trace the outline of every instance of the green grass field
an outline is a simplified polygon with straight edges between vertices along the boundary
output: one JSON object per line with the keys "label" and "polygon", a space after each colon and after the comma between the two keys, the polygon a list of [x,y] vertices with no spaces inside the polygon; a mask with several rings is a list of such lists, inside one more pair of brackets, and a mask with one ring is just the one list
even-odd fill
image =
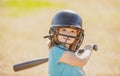
{"label": "green grass field", "polygon": [[118,0],[111,0],[107,1],[103,0],[89,0],[91,1],[85,0],[69,0],[71,1],[63,0],[56,1],[54,0],[5,0],[1,0],[0,3],[0,61],[0,76],[48,76],[48,64],[46,63],[42,65],[26,70],[18,72],[14,72],[12,68],[13,65],[19,63],[26,61],[37,59],[41,58],[48,57],[49,52],[47,46],[47,40],[42,37],[46,35],[47,35],[51,22],[52,19],[55,13],[62,9],[70,9],[75,11],[79,13],[81,16],[83,20],[83,27],[85,31],[85,38],[82,47],[87,44],[91,44],[95,43],[98,44],[99,48],[98,52],[93,52],[92,56],[87,64],[84,68],[86,72],[86,76],[120,76],[120,50],[119,52],[120,46],[119,48],[120,42],[120,12],[120,1]]}

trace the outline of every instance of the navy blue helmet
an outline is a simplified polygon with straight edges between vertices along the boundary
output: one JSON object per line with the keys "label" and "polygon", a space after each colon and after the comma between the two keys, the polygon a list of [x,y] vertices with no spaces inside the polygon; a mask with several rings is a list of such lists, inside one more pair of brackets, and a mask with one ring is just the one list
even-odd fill
{"label": "navy blue helmet", "polygon": [[80,48],[82,41],[83,43],[84,35],[84,30],[82,28],[82,20],[80,16],[76,13],[74,11],[68,10],[63,10],[58,12],[57,12],[53,18],[49,32],[49,39],[51,40],[52,44],[57,45],[61,44],[59,43],[63,44],[67,44],[65,43],[61,43],[58,39],[55,38],[59,35],[61,35],[61,34],[58,33],[58,29],[61,28],[65,27],[68,28],[73,28],[78,30],[79,31],[81,32],[76,36],[78,37],[74,37],[67,35],[62,35],[63,36],[75,38],[75,40],[73,44],[70,44],[70,48],[67,49],[75,51],[78,50]]}
{"label": "navy blue helmet", "polygon": [[65,10],[58,12],[54,17],[52,21],[51,27],[60,27],[58,26],[68,27],[73,26],[77,28],[82,29],[82,20],[80,16],[76,13],[73,11],[68,10]]}

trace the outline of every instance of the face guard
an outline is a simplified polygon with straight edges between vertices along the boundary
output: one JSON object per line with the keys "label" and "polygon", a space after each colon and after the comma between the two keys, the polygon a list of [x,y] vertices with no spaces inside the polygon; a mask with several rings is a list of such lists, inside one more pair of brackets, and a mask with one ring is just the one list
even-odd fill
{"label": "face guard", "polygon": [[[70,36],[70,35],[60,34],[58,31],[59,28],[61,28],[61,27],[54,27],[50,29],[50,31],[49,31],[49,38],[51,42],[53,43],[54,45],[63,45],[65,47],[65,44],[67,44],[71,46],[68,49],[69,51],[74,51],[74,52],[79,49],[83,41],[84,38],[84,30],[76,28],[79,32],[77,36]],[[67,37],[65,42],[61,42],[57,38],[58,35],[64,36]],[[74,42],[72,44],[66,43],[67,42],[68,38],[74,38],[75,39]],[[65,27],[65,28],[70,28],[70,27]],[[66,50],[64,48],[61,49]],[[62,27],[62,28],[64,28]],[[60,47],[61,48],[61,47]]]}
{"label": "face guard", "polygon": [[[65,45],[67,41],[68,38],[75,38],[75,41],[69,46],[71,47],[67,49],[74,51],[75,51],[79,49],[83,41],[84,37],[84,30],[82,28],[82,20],[80,16],[76,13],[73,11],[68,10],[64,10],[59,12],[54,16],[54,17],[52,21],[51,27],[49,31],[49,36],[45,36],[48,37],[49,37],[50,41],[54,44],[52,45],[57,45],[64,44]],[[58,33],[58,29],[60,28],[74,28],[78,30],[79,31],[81,32],[76,36],[77,37],[62,34]],[[59,35],[67,37],[66,41],[63,43],[59,41],[58,42],[57,36]]]}

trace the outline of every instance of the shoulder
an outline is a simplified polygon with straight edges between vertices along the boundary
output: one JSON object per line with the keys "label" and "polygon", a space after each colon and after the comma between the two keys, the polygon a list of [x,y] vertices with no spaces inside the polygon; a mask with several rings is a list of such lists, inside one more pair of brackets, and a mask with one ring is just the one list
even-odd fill
{"label": "shoulder", "polygon": [[55,46],[51,48],[50,53],[54,55],[60,55],[64,53],[66,51],[62,49],[57,46]]}

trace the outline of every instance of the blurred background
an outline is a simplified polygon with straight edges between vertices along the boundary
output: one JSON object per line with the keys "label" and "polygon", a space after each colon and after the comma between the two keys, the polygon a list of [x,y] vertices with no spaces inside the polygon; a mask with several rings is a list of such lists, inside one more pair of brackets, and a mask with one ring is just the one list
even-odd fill
{"label": "blurred background", "polygon": [[12,68],[14,64],[15,64],[31,60],[43,58],[48,57],[49,52],[48,50],[47,43],[47,39],[44,39],[43,36],[48,35],[48,31],[54,14],[60,10],[67,9],[73,10],[80,14],[83,20],[83,27],[85,31],[85,38],[81,48],[85,45],[88,44],[96,44],[99,46],[99,50],[96,52],[94,51],[89,61],[85,67],[83,68],[86,72],[86,76],[120,76],[120,0],[0,0],[0,76],[48,76],[48,63],[43,64],[29,69],[17,72],[14,72]]}

